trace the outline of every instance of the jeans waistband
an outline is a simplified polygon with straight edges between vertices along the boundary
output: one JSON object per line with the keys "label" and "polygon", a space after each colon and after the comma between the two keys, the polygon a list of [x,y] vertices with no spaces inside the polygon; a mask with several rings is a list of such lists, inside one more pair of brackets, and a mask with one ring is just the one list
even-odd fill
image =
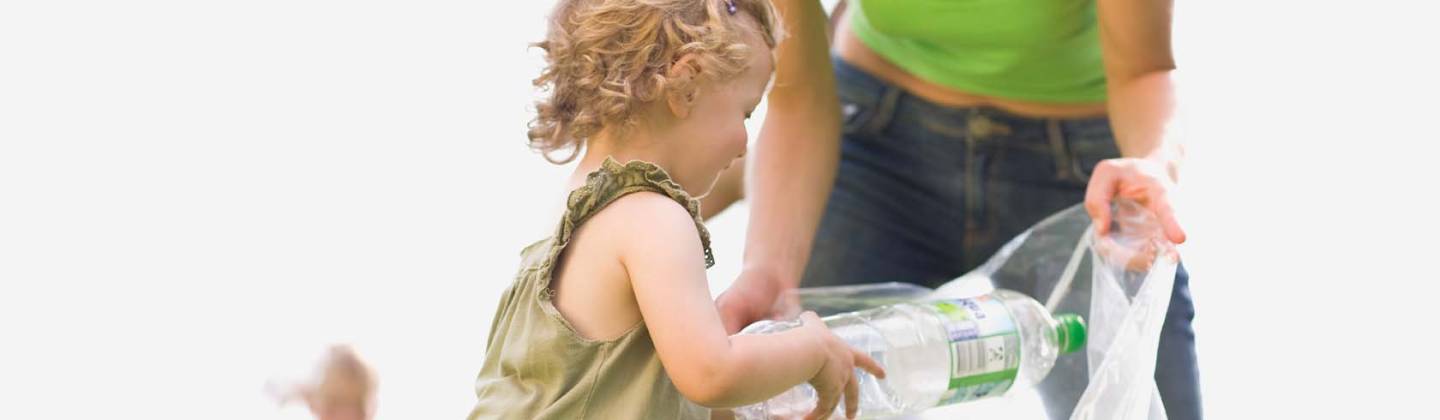
{"label": "jeans waistband", "polygon": [[1103,116],[1078,118],[1041,118],[1019,115],[998,108],[987,106],[949,106],[935,103],[907,92],[903,88],[875,76],[847,62],[838,56],[832,56],[832,64],[838,85],[837,92],[844,101],[875,107],[883,102],[887,101],[886,96],[893,96],[890,101],[903,102],[907,105],[920,108],[925,112],[941,118],[951,117],[959,119],[979,115],[999,123],[1012,126],[1045,126],[1057,123],[1069,125],[1108,124],[1108,118]]}

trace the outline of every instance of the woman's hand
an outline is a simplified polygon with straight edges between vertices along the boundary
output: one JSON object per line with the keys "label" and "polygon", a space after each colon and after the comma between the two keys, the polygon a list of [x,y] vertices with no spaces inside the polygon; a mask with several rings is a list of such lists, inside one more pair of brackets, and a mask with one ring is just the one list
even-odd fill
{"label": "woman's hand", "polygon": [[1094,222],[1097,235],[1103,237],[1109,233],[1112,221],[1111,204],[1117,198],[1130,199],[1150,210],[1157,218],[1166,239],[1176,244],[1184,243],[1186,235],[1177,220],[1171,198],[1176,187],[1169,164],[1158,159],[1138,158],[1115,158],[1102,161],[1092,173],[1085,197],[1085,208]]}
{"label": "woman's hand", "polygon": [[754,322],[767,319],[793,319],[799,312],[800,305],[795,294],[789,292],[794,289],[785,285],[796,283],[783,281],[773,270],[757,270],[747,269],[740,274],[732,285],[715,300],[727,333],[734,334]]}
{"label": "woman's hand", "polygon": [[1159,257],[1166,257],[1171,263],[1179,261],[1179,256],[1174,244],[1166,238],[1162,227],[1152,212],[1134,201],[1126,199],[1116,199],[1112,208],[1112,229],[1109,235],[1094,238],[1092,247],[1108,268],[1121,268],[1129,272],[1142,273],[1149,272]]}
{"label": "woman's hand", "polygon": [[882,380],[885,376],[885,371],[875,361],[863,352],[851,347],[832,333],[814,312],[807,311],[801,315],[802,327],[812,332],[825,349],[826,362],[809,382],[816,391],[817,404],[814,410],[805,417],[806,420],[829,419],[838,404],[840,396],[844,396],[846,418],[853,418],[858,410],[859,386],[855,371],[856,366]]}

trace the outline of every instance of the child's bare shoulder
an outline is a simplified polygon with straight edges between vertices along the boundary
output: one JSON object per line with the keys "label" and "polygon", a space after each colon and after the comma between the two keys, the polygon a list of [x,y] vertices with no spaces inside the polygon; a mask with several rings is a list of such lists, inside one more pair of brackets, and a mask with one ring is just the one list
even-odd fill
{"label": "child's bare shoulder", "polygon": [[684,206],[672,198],[660,193],[647,191],[627,194],[618,198],[593,216],[592,220],[586,223],[593,230],[618,242],[621,250],[641,251],[652,246],[681,246],[693,242],[697,249],[700,241],[694,219]]}

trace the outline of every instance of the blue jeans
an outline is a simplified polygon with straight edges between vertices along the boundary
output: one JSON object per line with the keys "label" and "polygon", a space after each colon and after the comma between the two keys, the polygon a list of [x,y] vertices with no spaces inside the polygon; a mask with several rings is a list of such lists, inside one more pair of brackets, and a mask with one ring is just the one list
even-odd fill
{"label": "blue jeans", "polygon": [[[1104,117],[1077,119],[1040,119],[1024,117],[985,107],[945,107],[916,97],[836,58],[834,64],[844,119],[841,156],[837,178],[818,231],[802,284],[807,287],[899,281],[935,288],[983,263],[1006,242],[1046,216],[1082,202],[1089,175],[1101,160],[1119,156],[1108,120]],[[1161,336],[1155,378],[1170,420],[1201,419],[1201,406],[1192,323],[1194,308],[1188,285],[1188,273],[1180,267]],[[1038,387],[1051,418],[1067,418],[1079,398],[1073,380],[1087,376],[1083,370],[1053,374]],[[1044,280],[1022,285],[998,284],[1033,296],[1047,296],[1053,285]],[[1084,358],[1083,352],[1066,356]]]}

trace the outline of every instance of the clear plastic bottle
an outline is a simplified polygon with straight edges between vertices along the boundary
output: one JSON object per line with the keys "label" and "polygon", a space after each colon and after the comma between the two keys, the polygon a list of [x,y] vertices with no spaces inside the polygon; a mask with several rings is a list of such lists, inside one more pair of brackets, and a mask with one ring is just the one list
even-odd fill
{"label": "clear plastic bottle", "polygon": [[[1037,301],[1021,293],[1000,289],[986,295],[921,303],[906,303],[824,317],[827,327],[852,346],[866,352],[886,369],[887,378],[881,381],[856,368],[860,389],[859,418],[881,418],[917,412],[934,407],[1002,395],[1016,386],[1028,387],[1042,380],[1053,367],[1058,355],[1078,350],[1085,342],[1085,324],[1079,315],[1063,314],[1054,317]],[[739,419],[779,419],[800,418],[814,409],[816,398],[813,387],[802,384],[764,402],[734,409]],[[798,322],[761,321],[746,328],[744,334],[774,333],[798,326]],[[844,409],[836,409],[832,418],[844,418]]]}

